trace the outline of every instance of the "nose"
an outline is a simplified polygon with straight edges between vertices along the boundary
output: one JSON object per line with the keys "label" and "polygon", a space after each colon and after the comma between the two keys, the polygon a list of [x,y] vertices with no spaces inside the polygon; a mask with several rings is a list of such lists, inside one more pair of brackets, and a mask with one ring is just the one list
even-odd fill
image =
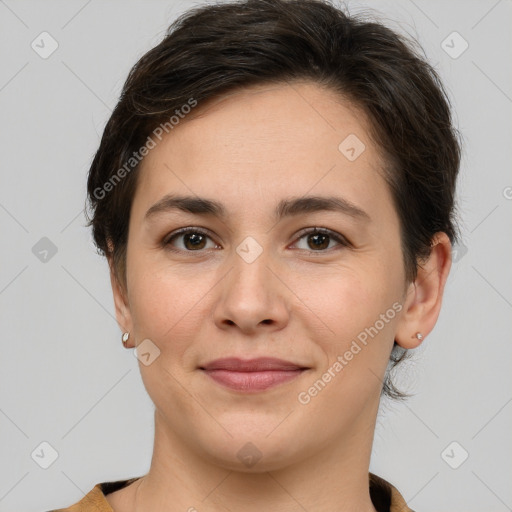
{"label": "nose", "polygon": [[233,258],[233,267],[220,284],[220,293],[215,307],[214,318],[216,325],[222,329],[238,329],[245,334],[254,334],[263,329],[268,332],[282,329],[287,324],[289,317],[289,304],[287,303],[289,292],[278,277],[279,273],[269,261],[264,252],[257,259],[249,263],[236,253]]}

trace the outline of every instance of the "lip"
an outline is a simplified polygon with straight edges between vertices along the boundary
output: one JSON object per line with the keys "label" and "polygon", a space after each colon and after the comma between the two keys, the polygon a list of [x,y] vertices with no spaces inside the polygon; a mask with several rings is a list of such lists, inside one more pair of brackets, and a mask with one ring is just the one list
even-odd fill
{"label": "lip", "polygon": [[290,381],[300,376],[308,368],[296,363],[274,358],[263,357],[255,359],[245,360],[237,358],[227,358],[215,360],[199,368],[207,375],[218,383],[234,390],[245,392],[256,392],[265,390]]}

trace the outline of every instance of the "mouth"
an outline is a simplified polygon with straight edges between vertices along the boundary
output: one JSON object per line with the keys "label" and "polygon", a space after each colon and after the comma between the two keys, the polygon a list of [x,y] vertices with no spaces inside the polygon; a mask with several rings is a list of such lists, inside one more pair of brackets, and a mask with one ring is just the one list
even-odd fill
{"label": "mouth", "polygon": [[237,358],[226,358],[213,361],[199,368],[202,372],[217,383],[225,387],[242,392],[257,392],[265,390],[290,381],[298,377],[309,368],[295,363],[279,359],[271,358],[261,358],[248,360],[244,360]]}

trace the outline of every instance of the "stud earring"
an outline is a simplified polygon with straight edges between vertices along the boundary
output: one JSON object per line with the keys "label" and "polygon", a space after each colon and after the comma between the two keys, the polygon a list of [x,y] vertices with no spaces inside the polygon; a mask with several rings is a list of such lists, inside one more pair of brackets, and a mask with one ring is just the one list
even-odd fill
{"label": "stud earring", "polygon": [[418,331],[415,335],[416,338],[421,341],[423,339],[423,335],[419,332]]}
{"label": "stud earring", "polygon": [[129,338],[129,332],[124,332],[122,336],[122,341],[125,348],[127,348],[127,345],[126,345]]}

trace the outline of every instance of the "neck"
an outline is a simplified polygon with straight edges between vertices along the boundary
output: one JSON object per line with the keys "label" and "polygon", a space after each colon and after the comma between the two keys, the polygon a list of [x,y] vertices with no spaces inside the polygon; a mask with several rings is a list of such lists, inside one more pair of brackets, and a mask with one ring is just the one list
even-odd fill
{"label": "neck", "polygon": [[367,414],[361,415],[366,420],[354,425],[349,435],[344,436],[344,441],[322,447],[309,457],[294,461],[287,466],[265,471],[237,471],[222,467],[220,462],[215,463],[197,452],[169,429],[160,413],[155,410],[155,442],[150,471],[142,478],[136,489],[133,512],[148,510],[155,512],[229,512],[235,510],[246,512],[260,512],[272,504],[272,509],[284,512],[295,512],[299,510],[313,510],[317,512],[376,512],[369,495],[368,471],[375,424],[376,410],[373,423],[369,422]]}

